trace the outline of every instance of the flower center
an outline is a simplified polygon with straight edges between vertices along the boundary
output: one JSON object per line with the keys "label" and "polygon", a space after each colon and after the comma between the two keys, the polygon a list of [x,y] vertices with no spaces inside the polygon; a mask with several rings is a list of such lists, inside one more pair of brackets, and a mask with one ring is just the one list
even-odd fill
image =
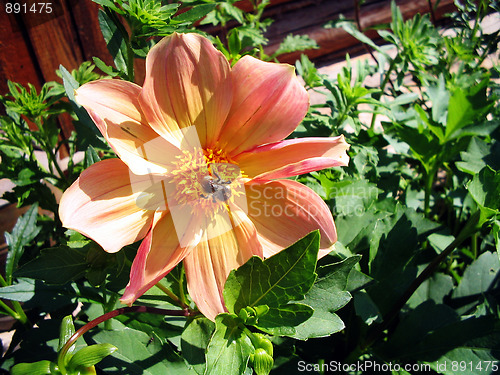
{"label": "flower center", "polygon": [[173,184],[174,188],[171,194],[168,198],[168,205],[183,206],[189,207],[192,213],[202,213],[215,212],[226,209],[227,205],[233,201],[235,196],[240,196],[243,186],[240,180],[241,174],[239,168],[234,164],[230,160],[222,150],[218,149],[205,149],[201,151],[183,150],[177,157],[173,164],[170,175],[171,180],[169,182]]}

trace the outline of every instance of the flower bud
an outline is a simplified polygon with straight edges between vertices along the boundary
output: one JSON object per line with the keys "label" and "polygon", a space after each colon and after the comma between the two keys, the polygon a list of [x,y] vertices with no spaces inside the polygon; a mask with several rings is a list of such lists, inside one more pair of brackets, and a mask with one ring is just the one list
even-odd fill
{"label": "flower bud", "polygon": [[255,347],[258,348],[264,349],[272,358],[273,356],[273,346],[271,341],[264,335],[260,333],[253,333],[254,338],[253,342]]}
{"label": "flower bud", "polygon": [[269,355],[265,349],[261,348],[257,348],[251,356],[251,360],[253,364],[254,372],[255,370],[256,375],[268,375],[272,369],[274,362],[273,357]]}

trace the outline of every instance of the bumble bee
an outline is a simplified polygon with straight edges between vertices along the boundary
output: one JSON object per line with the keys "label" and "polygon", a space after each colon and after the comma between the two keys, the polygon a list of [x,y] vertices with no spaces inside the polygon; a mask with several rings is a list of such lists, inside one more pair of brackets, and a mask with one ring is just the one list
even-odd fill
{"label": "bumble bee", "polygon": [[[217,163],[211,164],[212,175],[208,175],[204,176],[200,183],[202,189],[204,193],[200,196],[206,199],[212,197],[214,203],[218,202],[216,201],[224,202],[228,201],[232,194],[231,191],[230,185],[239,174],[239,169],[236,165]],[[224,179],[221,176],[223,170],[222,165],[226,166],[230,165],[232,170],[231,175]],[[235,172],[235,168],[237,169],[237,173],[233,173]]]}

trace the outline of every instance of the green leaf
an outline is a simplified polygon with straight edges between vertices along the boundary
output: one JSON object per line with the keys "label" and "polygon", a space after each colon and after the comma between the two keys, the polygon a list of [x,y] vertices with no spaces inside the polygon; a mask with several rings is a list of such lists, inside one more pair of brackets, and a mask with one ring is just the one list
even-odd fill
{"label": "green leaf", "polygon": [[377,198],[381,190],[374,184],[366,180],[356,180],[347,178],[340,181],[332,181],[325,178],[321,178],[321,183],[326,191],[326,195],[328,199],[334,199],[335,205],[335,212],[346,216],[350,216],[358,214],[368,208]]}
{"label": "green leaf", "polygon": [[127,59],[127,49],[126,42],[122,34],[115,23],[108,16],[103,10],[99,10],[98,16],[100,28],[104,38],[107,44],[107,47],[114,60],[115,65],[118,70],[122,72],[128,72]]}
{"label": "green leaf", "polygon": [[[168,323],[163,315],[144,313],[138,313],[136,314],[132,314],[120,315],[115,319],[121,322],[127,327],[133,329],[144,332],[151,336],[158,336],[166,343],[172,344],[178,347],[180,347],[181,336],[185,322],[185,318],[169,318]],[[170,307],[174,308],[176,307],[172,306]],[[159,292],[163,293],[158,289]]]}
{"label": "green leaf", "polygon": [[227,309],[231,312],[236,313],[241,309],[250,306],[266,305],[270,307],[278,307],[294,300],[301,300],[311,287],[316,277],[315,268],[319,246],[319,232],[315,231],[300,240],[286,249],[263,261],[259,257],[254,257],[238,269],[231,272],[226,282],[223,294]]}
{"label": "green leaf", "polygon": [[364,291],[358,291],[353,294],[354,306],[357,317],[358,316],[362,319],[365,324],[370,325],[375,322],[380,323],[382,320],[382,316],[377,306],[368,294]]}
{"label": "green leaf", "polygon": [[79,84],[68,70],[64,66],[60,65],[59,67],[59,71],[63,80],[63,84],[68,98],[72,106],[75,113],[82,124],[87,128],[91,130],[94,135],[100,135],[100,132],[93,121],[90,117],[86,110],[76,102],[75,97],[75,90],[79,88]]}
{"label": "green leaf", "polygon": [[429,97],[432,103],[432,107],[431,112],[433,121],[438,124],[446,124],[446,119],[450,96],[449,92],[446,88],[446,84],[443,75],[439,75],[438,85],[433,87],[429,87],[427,91]]}
{"label": "green leaf", "polygon": [[195,318],[187,324],[182,334],[181,343],[182,354],[188,363],[197,373],[201,375],[204,373],[206,365],[205,360],[205,353],[215,328],[215,324],[207,318],[201,316]]}
{"label": "green leaf", "polygon": [[37,236],[41,229],[41,227],[36,225],[38,213],[38,203],[34,203],[26,213],[19,218],[11,233],[6,233],[4,234],[9,250],[7,257],[5,268],[6,281],[10,284],[12,280],[12,275],[18,265],[20,259],[24,252],[24,247],[27,245]]}
{"label": "green leaf", "polygon": [[293,52],[298,51],[302,51],[310,49],[315,49],[319,48],[317,42],[313,39],[312,39],[307,35],[296,35],[289,34],[285,38],[280,44],[273,56],[279,56],[279,55]]}
{"label": "green leaf", "polygon": [[454,286],[452,278],[448,275],[440,273],[436,273],[422,283],[407,302],[408,306],[412,308],[416,308],[419,305],[429,300],[433,301],[437,304],[443,303],[443,299],[450,293]]}
{"label": "green leaf", "polygon": [[495,220],[492,225],[492,227],[491,232],[494,238],[497,254],[500,260],[500,221],[496,220]]}
{"label": "green leaf", "polygon": [[[449,315],[444,314],[445,305],[438,305],[430,309],[419,317],[414,313],[415,324],[412,328],[408,324],[406,333],[401,329],[402,335],[400,348],[395,349],[400,353],[404,353],[404,361],[415,360],[423,360],[427,362],[447,362],[447,371],[439,371],[448,374],[466,373],[464,372],[451,371],[451,361],[466,361],[465,363],[473,362],[474,368],[480,360],[487,361],[497,361],[500,345],[500,331],[496,319],[491,316],[476,317],[460,320],[453,317],[452,310],[448,309]],[[421,339],[412,339],[414,346],[410,347],[406,346],[407,340],[415,331]],[[485,372],[472,371],[467,373],[471,374],[486,373],[496,373],[490,367],[489,371]],[[417,331],[420,326],[421,330]]]}
{"label": "green leaf", "polygon": [[452,94],[449,101],[448,112],[445,135],[446,139],[449,140],[454,138],[458,130],[470,124],[476,119],[478,119],[488,112],[492,105],[491,101],[488,101],[487,94],[489,79],[487,78],[478,84],[464,89],[458,87]]}
{"label": "green leaf", "polygon": [[473,137],[471,140],[467,150],[460,153],[462,161],[456,163],[457,167],[462,171],[473,175],[479,173],[487,164],[495,170],[500,170],[500,145],[497,141],[493,144],[489,144],[477,137]]}
{"label": "green leaf", "polygon": [[93,60],[96,66],[103,72],[108,75],[112,77],[121,76],[123,73],[119,71],[115,68],[111,66],[109,66],[103,61],[97,57],[93,57]]}
{"label": "green leaf", "polygon": [[391,225],[380,241],[376,255],[371,264],[371,271],[370,275],[378,282],[367,288],[368,293],[375,303],[382,314],[388,313],[386,312],[402,294],[415,278],[416,268],[411,261],[417,252],[418,238],[418,226],[414,224],[409,216],[405,212],[395,223]]}
{"label": "green leaf", "polygon": [[296,327],[308,320],[313,314],[314,310],[308,305],[300,303],[293,303],[275,308],[270,308],[269,311],[259,318],[257,323],[254,326],[267,333],[277,336],[283,336],[296,337],[297,335]]}
{"label": "green leaf", "polygon": [[[414,108],[417,114],[418,114],[420,118],[427,127],[438,139],[440,144],[444,144],[446,140],[444,135],[443,130],[439,123],[434,120],[433,118],[429,118],[428,114],[420,105],[416,104],[415,103]],[[435,116],[433,112],[432,116]],[[439,117],[439,114],[435,115]]]}
{"label": "green leaf", "polygon": [[239,318],[233,314],[224,313],[218,315],[215,322],[216,328],[214,333],[207,348],[206,359],[206,368],[205,375],[218,375],[225,374],[238,375],[242,374],[246,371],[250,355],[255,351],[250,338],[242,329],[239,325]]}
{"label": "green leaf", "polygon": [[353,22],[347,21],[343,21],[336,23],[336,27],[341,27],[348,33],[363,43],[368,45],[375,50],[388,59],[390,59],[386,52],[382,49],[369,38],[356,28]]}
{"label": "green leaf", "polygon": [[482,374],[486,375],[499,373],[497,367],[498,359],[497,355],[498,351],[494,351],[484,347],[477,347],[473,344],[468,347],[453,349],[442,356],[437,360],[430,363],[431,368],[437,372],[444,375],[454,375],[458,374],[463,375],[475,375]]}
{"label": "green leaf", "polygon": [[192,7],[191,9],[172,18],[172,20],[181,23],[185,23],[183,22],[192,23],[197,21],[205,16],[214,9],[217,4],[203,4]]}
{"label": "green leaf", "polygon": [[480,171],[471,181],[468,186],[469,193],[479,206],[481,210],[483,220],[485,221],[499,212],[500,208],[500,171],[496,172],[488,166]]}
{"label": "green leaf", "polygon": [[[411,359],[414,355],[418,355],[418,349],[421,345],[421,342],[431,334],[441,328],[446,327],[458,321],[458,317],[455,311],[446,305],[437,305],[432,301],[427,301],[420,305],[414,310],[405,315],[396,328],[390,339],[383,343],[376,349],[378,354],[382,354],[385,358],[404,358],[409,355]],[[456,344],[450,342],[449,346],[452,347]]]}
{"label": "green leaf", "polygon": [[87,168],[91,165],[101,160],[94,148],[93,148],[90,144],[85,153],[84,163],[84,167]]}
{"label": "green leaf", "polygon": [[322,75],[318,73],[318,71],[315,66],[308,57],[304,54],[302,54],[300,59],[295,62],[297,72],[304,80],[307,86],[312,88],[321,86],[324,79]]}
{"label": "green leaf", "polygon": [[46,360],[32,363],[20,363],[14,366],[11,370],[11,375],[48,375],[52,374],[51,369],[51,362]]}
{"label": "green leaf", "polygon": [[173,350],[168,344],[164,344],[161,338],[154,334],[150,335],[126,327],[117,331],[101,331],[91,337],[98,343],[110,343],[119,349],[113,355],[106,358],[95,366],[107,373],[123,374],[132,375],[161,375],[170,374],[183,375],[188,374],[192,375],[196,373],[187,367],[183,360]]}
{"label": "green leaf", "polygon": [[101,344],[98,344],[85,347],[81,349],[73,355],[66,368],[71,371],[75,371],[80,367],[88,367],[93,366],[98,363],[103,359],[118,350],[115,346],[110,344],[105,343]]}
{"label": "green leaf", "polygon": [[[334,313],[347,304],[351,300],[351,295],[347,290],[348,279],[354,266],[358,263],[361,258],[360,256],[354,256],[339,262],[320,267],[317,271],[319,275],[318,279],[301,303],[312,307],[314,310],[312,317],[297,327],[294,337],[303,340],[316,337],[324,337],[338,331],[342,330],[345,326],[341,319]],[[258,320],[267,318],[267,314]]]}
{"label": "green leaf", "polygon": [[461,311],[466,311],[473,305],[477,303],[477,299],[482,297],[483,294],[498,288],[499,284],[500,264],[497,254],[490,252],[485,252],[474,261],[470,266],[466,268],[463,276],[458,287],[452,292],[452,299],[459,301],[470,302]]}
{"label": "green leaf", "polygon": [[84,275],[88,267],[85,253],[77,249],[73,249],[66,246],[61,246],[42,250],[39,256],[25,264],[14,274],[19,277],[26,277],[43,280],[49,284],[61,285],[73,280],[75,280]]}
{"label": "green leaf", "polygon": [[10,300],[16,301],[23,302],[29,301],[35,294],[35,284],[34,280],[26,279],[19,279],[19,282],[16,284],[0,288],[0,298]]}
{"label": "green leaf", "polygon": [[[64,317],[61,323],[59,339],[59,343],[58,350],[59,352],[73,335],[75,333],[75,329],[72,315],[67,315],[69,316]],[[71,355],[74,351],[76,347],[76,343],[71,346],[67,352],[67,353]]]}
{"label": "green leaf", "polygon": [[120,14],[123,12],[119,9],[119,8],[115,6],[114,2],[110,0],[91,0],[94,2],[104,7],[107,7],[112,9],[116,12]]}

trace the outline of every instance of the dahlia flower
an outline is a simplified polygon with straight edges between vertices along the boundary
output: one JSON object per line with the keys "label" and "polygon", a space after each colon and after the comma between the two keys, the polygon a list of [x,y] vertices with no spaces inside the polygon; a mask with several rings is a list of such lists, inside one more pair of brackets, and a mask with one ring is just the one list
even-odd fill
{"label": "dahlia flower", "polygon": [[261,61],[249,56],[242,57],[232,68],[225,57],[204,37],[194,34],[174,34],[160,41],[147,55],[145,83],[142,87],[128,81],[105,79],[85,84],[76,91],[76,101],[85,108],[119,158],[103,160],[90,166],[63,195],[59,212],[63,225],[90,237],[111,253],[119,251],[123,246],[142,240],[131,269],[130,280],[121,299],[122,303],[131,304],[182,261],[185,269],[189,294],[201,312],[210,319],[225,311],[222,291],[229,272],[245,263],[252,256],[269,257],[311,232],[319,229],[321,236],[320,256],[328,254],[337,238],[332,215],[324,201],[310,189],[288,177],[349,163],[344,137],[285,139],[303,119],[309,107],[308,94],[296,76],[292,66]]}

